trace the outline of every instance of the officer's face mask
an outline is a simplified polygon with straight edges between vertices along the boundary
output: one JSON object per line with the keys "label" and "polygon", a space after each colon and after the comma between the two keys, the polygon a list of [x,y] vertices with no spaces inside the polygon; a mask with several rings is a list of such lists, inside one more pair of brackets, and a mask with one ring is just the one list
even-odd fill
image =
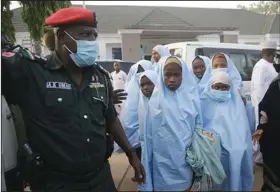
{"label": "officer's face mask", "polygon": [[224,102],[230,99],[231,97],[230,91],[223,91],[219,90],[211,89],[210,93],[210,97],[215,100],[220,102]]}
{"label": "officer's face mask", "polygon": [[70,34],[65,31],[64,31],[68,36],[76,42],[77,46],[77,53],[73,53],[65,44],[64,47],[70,52],[70,56],[71,58],[78,67],[82,68],[91,66],[95,64],[95,61],[98,55],[99,46],[98,45],[97,41],[79,40],[75,40]]}
{"label": "officer's face mask", "polygon": [[217,69],[212,69],[212,70],[211,74],[212,72],[212,76],[215,72],[220,71],[228,73],[228,68],[215,68]]}

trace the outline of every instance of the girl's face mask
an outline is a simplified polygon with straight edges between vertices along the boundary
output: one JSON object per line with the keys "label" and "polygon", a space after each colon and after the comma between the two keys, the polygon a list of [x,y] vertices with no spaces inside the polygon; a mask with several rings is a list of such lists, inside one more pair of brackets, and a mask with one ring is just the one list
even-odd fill
{"label": "girl's face mask", "polygon": [[230,99],[231,97],[230,91],[223,91],[211,89],[210,96],[211,98],[215,100],[220,102],[224,102]]}
{"label": "girl's face mask", "polygon": [[97,41],[78,40],[76,40],[69,34],[65,31],[66,34],[72,39],[76,42],[77,46],[77,53],[73,53],[65,44],[64,47],[70,52],[70,56],[71,58],[78,67],[82,68],[91,66],[95,64],[95,61],[98,55],[98,51],[99,47]]}
{"label": "girl's face mask", "polygon": [[212,76],[215,72],[219,71],[222,71],[228,73],[228,68],[215,68],[217,69],[212,69]]}

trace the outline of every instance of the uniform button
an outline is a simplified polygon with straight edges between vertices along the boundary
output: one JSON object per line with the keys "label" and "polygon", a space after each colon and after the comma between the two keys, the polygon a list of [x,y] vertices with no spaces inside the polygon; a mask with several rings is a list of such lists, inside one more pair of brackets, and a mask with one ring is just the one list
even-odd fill
{"label": "uniform button", "polygon": [[87,119],[89,117],[86,115],[84,115],[84,119]]}
{"label": "uniform button", "polygon": [[57,100],[58,102],[62,102],[63,99],[62,98],[58,98]]}
{"label": "uniform button", "polygon": [[101,96],[101,99],[103,99],[103,96]]}
{"label": "uniform button", "polygon": [[89,143],[90,141],[90,139],[88,137],[86,141]]}

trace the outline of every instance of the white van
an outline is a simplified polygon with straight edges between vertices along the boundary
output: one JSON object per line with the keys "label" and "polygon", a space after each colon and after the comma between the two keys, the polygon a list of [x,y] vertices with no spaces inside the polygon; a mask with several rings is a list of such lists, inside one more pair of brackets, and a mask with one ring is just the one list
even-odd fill
{"label": "white van", "polygon": [[181,58],[190,66],[194,57],[198,55],[207,56],[210,58],[217,53],[221,52],[226,54],[232,59],[240,74],[242,78],[244,87],[245,94],[247,99],[250,100],[250,91],[251,93],[250,84],[252,72],[254,66],[261,58],[261,46],[259,45],[236,44],[232,43],[221,43],[199,42],[179,42],[165,45],[169,50],[171,54],[177,56]]}

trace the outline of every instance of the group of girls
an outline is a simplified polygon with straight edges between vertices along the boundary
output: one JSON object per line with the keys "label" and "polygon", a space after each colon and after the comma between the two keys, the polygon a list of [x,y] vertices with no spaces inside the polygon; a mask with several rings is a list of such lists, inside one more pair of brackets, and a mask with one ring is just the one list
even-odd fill
{"label": "group of girls", "polygon": [[214,190],[231,191],[251,191],[253,187],[253,173],[252,144],[250,127],[246,109],[246,103],[242,95],[242,80],[235,66],[230,58],[222,53],[218,53],[210,59],[204,56],[196,56],[192,63],[188,65],[181,59],[175,56],[170,56],[166,47],[159,45],[153,49],[153,62],[141,60],[131,67],[126,87],[128,95],[120,115],[120,120],[132,147],[142,151],[138,153],[146,173],[145,183],[139,186],[139,191],[188,191],[192,187],[194,170],[186,160],[187,150],[192,146],[194,131],[199,128],[214,132],[220,137],[221,145],[220,160],[226,176],[223,182],[214,186]]}

